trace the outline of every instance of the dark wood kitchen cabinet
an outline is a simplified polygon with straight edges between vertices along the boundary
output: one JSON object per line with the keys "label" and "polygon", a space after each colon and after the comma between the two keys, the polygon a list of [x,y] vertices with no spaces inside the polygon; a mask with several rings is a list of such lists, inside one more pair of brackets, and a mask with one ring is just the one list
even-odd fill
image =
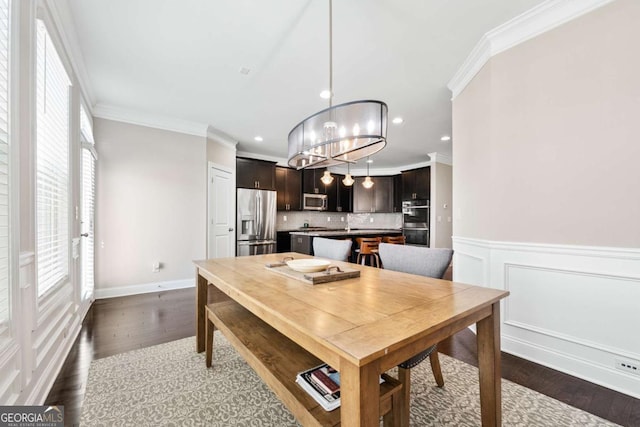
{"label": "dark wood kitchen cabinet", "polygon": [[393,185],[394,191],[393,200],[393,212],[402,212],[402,174],[397,175],[393,176]]}
{"label": "dark wood kitchen cabinet", "polygon": [[291,251],[306,254],[311,255],[313,254],[312,249],[313,236],[305,235],[300,235],[290,234],[291,247]]}
{"label": "dark wood kitchen cabinet", "polygon": [[303,193],[316,194],[328,194],[327,192],[335,183],[335,179],[330,185],[325,185],[321,180],[323,173],[327,169],[322,168],[318,169],[303,169]]}
{"label": "dark wood kitchen cabinet", "polygon": [[276,234],[277,241],[276,252],[278,253],[291,252],[291,237],[289,231],[278,231]]}
{"label": "dark wood kitchen cabinet", "polygon": [[365,179],[364,177],[355,177],[353,201],[353,212],[360,212],[383,213],[393,212],[394,200],[394,182],[393,177],[372,177],[374,184],[369,190],[361,186]]}
{"label": "dark wood kitchen cabinet", "polygon": [[277,196],[277,211],[300,211],[302,208],[301,196],[302,188],[302,172],[295,169],[283,167],[275,167],[275,176]]}
{"label": "dark wood kitchen cabinet", "polygon": [[303,169],[303,193],[318,194],[327,194],[327,211],[332,212],[349,212],[351,205],[350,201],[351,193],[349,189],[341,183],[344,176],[338,174],[332,173],[333,181],[329,184],[324,184],[321,180],[326,168],[321,168],[317,169]]}
{"label": "dark wood kitchen cabinet", "polygon": [[238,157],[236,160],[236,187],[245,188],[253,188],[258,189],[275,190],[275,162],[266,161],[254,159],[242,158]]}
{"label": "dark wood kitchen cabinet", "polygon": [[345,176],[337,174],[332,174],[337,182],[336,188],[337,192],[337,196],[336,198],[337,202],[336,209],[337,212],[353,212],[353,202],[352,200],[353,186],[348,186],[344,185],[342,181]]}
{"label": "dark wood kitchen cabinet", "polygon": [[425,167],[402,172],[402,200],[430,200],[430,167]]}

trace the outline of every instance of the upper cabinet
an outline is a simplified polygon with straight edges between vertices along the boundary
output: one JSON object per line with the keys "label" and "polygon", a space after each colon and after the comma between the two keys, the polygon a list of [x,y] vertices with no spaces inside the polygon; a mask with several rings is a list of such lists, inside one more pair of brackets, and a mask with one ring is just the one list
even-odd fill
{"label": "upper cabinet", "polygon": [[271,162],[253,159],[241,158],[237,157],[236,160],[236,187],[245,188],[253,188],[258,189],[275,190],[275,163]]}
{"label": "upper cabinet", "polygon": [[302,172],[298,170],[284,167],[275,167],[275,175],[277,195],[277,211],[298,211],[302,209],[301,197],[302,187]]}
{"label": "upper cabinet", "polygon": [[374,184],[370,189],[363,188],[362,184],[365,178],[361,177],[355,178],[353,200],[353,212],[385,213],[394,212],[394,177],[388,176],[382,177],[372,177]]}
{"label": "upper cabinet", "polygon": [[330,185],[325,185],[321,180],[323,174],[326,169],[303,169],[303,193],[314,194],[328,194],[331,190],[332,187],[335,188],[335,179]]}
{"label": "upper cabinet", "polygon": [[426,167],[402,172],[402,200],[414,200],[418,199],[423,200],[430,200],[430,167]]}
{"label": "upper cabinet", "polygon": [[336,212],[353,212],[353,202],[352,200],[353,186],[345,186],[342,181],[345,176],[343,175],[333,174],[335,179],[337,182],[337,201]]}
{"label": "upper cabinet", "polygon": [[402,174],[397,175],[393,176],[393,187],[394,191],[393,200],[393,212],[402,212]]}
{"label": "upper cabinet", "polygon": [[344,186],[342,182],[344,176],[336,173],[331,173],[333,180],[330,184],[325,184],[321,181],[325,168],[317,169],[304,169],[302,175],[302,193],[319,194],[327,194],[327,211],[332,212],[352,212],[352,192],[351,187]]}

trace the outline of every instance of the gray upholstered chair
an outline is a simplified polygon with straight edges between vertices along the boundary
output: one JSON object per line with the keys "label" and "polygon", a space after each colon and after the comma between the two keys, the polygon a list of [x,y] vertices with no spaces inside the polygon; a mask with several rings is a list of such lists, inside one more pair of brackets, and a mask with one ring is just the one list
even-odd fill
{"label": "gray upholstered chair", "polygon": [[342,261],[347,261],[351,252],[352,240],[345,240],[331,239],[319,237],[315,237],[313,240],[313,247],[314,255],[319,257]]}
{"label": "gray upholstered chair", "polygon": [[[451,262],[453,250],[381,243],[379,247],[379,254],[383,268],[396,271],[436,278],[442,278]],[[401,416],[408,426],[410,399],[410,369],[416,366],[429,356],[433,373],[438,387],[442,387],[444,382],[440,366],[436,344],[398,365],[398,377],[403,386],[403,407]]]}

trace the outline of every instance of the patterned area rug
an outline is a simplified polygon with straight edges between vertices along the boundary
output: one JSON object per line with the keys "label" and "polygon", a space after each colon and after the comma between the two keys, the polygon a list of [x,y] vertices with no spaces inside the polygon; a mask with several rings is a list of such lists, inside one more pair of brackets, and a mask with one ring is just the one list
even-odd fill
{"label": "patterned area rug", "polygon": [[[204,353],[199,354],[194,351],[195,341],[193,337],[96,360],[91,365],[82,414],[81,424],[93,426],[158,426],[162,425],[191,426],[299,426],[294,417],[245,362],[220,333],[216,331],[214,349],[214,368],[205,369]],[[429,363],[422,363],[412,370],[411,426],[480,426],[479,407],[478,373],[476,368],[442,354],[440,358],[445,382],[444,388],[440,389],[435,386]],[[616,426],[607,421],[511,382],[503,380],[503,426]]]}

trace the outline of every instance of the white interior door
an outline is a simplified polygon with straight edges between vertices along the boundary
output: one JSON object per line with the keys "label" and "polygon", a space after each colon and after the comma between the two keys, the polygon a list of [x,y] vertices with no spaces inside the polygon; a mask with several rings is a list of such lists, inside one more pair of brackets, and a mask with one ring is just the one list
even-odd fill
{"label": "white interior door", "polygon": [[233,172],[228,169],[209,162],[208,199],[208,258],[218,258],[235,256],[235,180]]}

